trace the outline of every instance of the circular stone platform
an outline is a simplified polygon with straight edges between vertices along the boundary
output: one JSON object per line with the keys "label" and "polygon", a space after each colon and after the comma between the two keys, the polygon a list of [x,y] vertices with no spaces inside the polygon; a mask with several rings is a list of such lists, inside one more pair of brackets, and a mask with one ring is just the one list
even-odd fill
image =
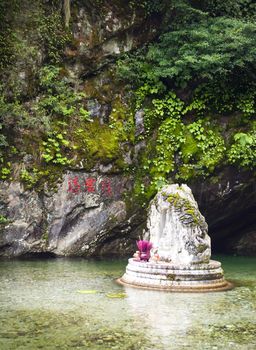
{"label": "circular stone platform", "polygon": [[126,268],[126,272],[118,281],[118,283],[134,287],[149,289],[161,290],[177,292],[201,292],[222,291],[230,289],[234,286],[225,280],[224,277],[220,262],[212,260],[207,264],[183,265],[177,265],[170,263],[159,261],[161,262],[152,262],[136,261],[131,258]]}

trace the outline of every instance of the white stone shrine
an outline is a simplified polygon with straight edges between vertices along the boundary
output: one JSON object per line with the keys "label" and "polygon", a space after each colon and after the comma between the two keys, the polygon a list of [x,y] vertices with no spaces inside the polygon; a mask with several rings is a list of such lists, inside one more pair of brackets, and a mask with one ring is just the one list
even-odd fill
{"label": "white stone shrine", "polygon": [[138,287],[150,289],[158,289],[170,291],[219,291],[229,289],[233,286],[224,279],[223,269],[220,262],[210,260],[211,254],[211,245],[210,238],[208,234],[208,226],[199,210],[190,188],[186,185],[173,184],[164,187],[155,197],[150,204],[146,231],[144,235],[144,239],[150,241],[153,245],[151,256],[149,261],[142,261],[137,258],[130,258],[125,273],[118,281],[123,284]]}

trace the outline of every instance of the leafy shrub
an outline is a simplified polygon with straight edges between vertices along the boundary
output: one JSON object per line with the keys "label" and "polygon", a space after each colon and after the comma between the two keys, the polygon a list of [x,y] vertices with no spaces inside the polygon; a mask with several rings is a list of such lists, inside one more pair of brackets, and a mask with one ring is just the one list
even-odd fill
{"label": "leafy shrub", "polygon": [[39,96],[39,100],[35,107],[43,114],[48,115],[50,119],[63,118],[68,118],[75,117],[80,118],[84,120],[90,120],[89,114],[84,108],[82,101],[84,94],[75,90],[69,82],[67,77],[63,76],[62,72],[60,67],[55,66],[51,65],[48,65],[41,68],[39,75],[39,85],[41,94]]}
{"label": "leafy shrub", "polygon": [[[151,182],[149,191],[155,190],[161,188],[168,180],[169,176],[175,176],[177,179],[188,180],[193,177],[201,176],[205,177],[210,175],[225,157],[226,148],[224,140],[214,123],[204,116],[204,119],[198,118],[207,107],[198,99],[193,100],[189,105],[177,97],[172,90],[161,98],[157,98],[151,97],[151,102],[145,100],[149,106],[145,109],[145,118],[146,134],[151,134],[158,124],[158,129],[155,143],[151,143],[148,149],[149,153],[143,163],[143,170],[150,176]],[[192,111],[197,114],[197,121],[183,122],[183,118]],[[140,191],[145,192],[145,188],[143,184]],[[140,100],[141,102],[141,95],[139,95]]]}
{"label": "leafy shrub", "polygon": [[3,165],[0,171],[0,179],[5,180],[7,180],[9,177],[11,173],[11,163],[9,162],[7,162],[4,167]]}
{"label": "leafy shrub", "polygon": [[209,19],[200,23],[192,24],[175,31],[168,32],[161,36],[159,43],[150,45],[145,55],[139,54],[129,58],[124,59],[123,65],[119,63],[122,72],[133,79],[138,83],[142,81],[172,81],[178,86],[185,87],[192,79],[199,82],[211,80],[221,79],[229,77],[238,72],[253,76],[253,71],[256,66],[256,52],[254,40],[256,33],[256,25],[252,23],[247,23],[240,20],[221,17]]}
{"label": "leafy shrub", "polygon": [[225,16],[239,18],[246,18],[251,19],[255,18],[256,14],[256,5],[254,0],[225,0],[227,1],[219,0],[202,0],[204,1],[197,2],[193,1],[193,6],[199,6],[203,10],[208,12],[214,16]]}
{"label": "leafy shrub", "polygon": [[5,216],[1,215],[0,216],[0,225],[4,225],[8,223],[9,222],[7,218]]}
{"label": "leafy shrub", "polygon": [[254,123],[254,126],[251,132],[246,133],[242,132],[236,133],[233,138],[234,139],[234,143],[232,144],[230,149],[228,153],[228,159],[231,164],[236,164],[243,167],[252,169],[255,167],[256,161],[256,123]]}
{"label": "leafy shrub", "polygon": [[67,165],[71,164],[71,160],[67,158],[64,154],[65,150],[69,148],[70,142],[64,138],[64,136],[60,133],[53,132],[48,136],[47,141],[42,142],[43,146],[43,150],[42,157],[45,161],[47,163],[51,163],[61,165]]}
{"label": "leafy shrub", "polygon": [[151,102],[152,105],[151,108],[145,108],[145,116],[144,121],[147,134],[150,132],[158,125],[168,116],[170,116],[175,119],[175,118],[179,118],[182,114],[184,107],[184,103],[176,95],[173,91],[168,93],[162,98],[153,98]]}

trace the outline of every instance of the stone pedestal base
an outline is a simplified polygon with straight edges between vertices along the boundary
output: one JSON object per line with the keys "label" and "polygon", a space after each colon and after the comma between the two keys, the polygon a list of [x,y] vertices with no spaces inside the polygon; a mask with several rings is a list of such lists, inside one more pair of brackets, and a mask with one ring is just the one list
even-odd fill
{"label": "stone pedestal base", "polygon": [[147,262],[135,261],[131,258],[126,268],[126,272],[118,281],[119,283],[130,286],[142,288],[179,292],[206,292],[227,290],[232,288],[232,284],[226,281],[224,277],[220,262],[211,260],[208,264],[184,265],[176,265],[171,263],[161,262]]}

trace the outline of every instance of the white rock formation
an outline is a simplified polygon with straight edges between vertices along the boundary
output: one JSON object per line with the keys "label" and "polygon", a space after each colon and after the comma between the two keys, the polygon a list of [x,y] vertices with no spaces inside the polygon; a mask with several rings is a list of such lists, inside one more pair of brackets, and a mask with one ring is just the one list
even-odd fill
{"label": "white rock formation", "polygon": [[147,226],[146,238],[153,242],[153,247],[158,249],[160,260],[170,262],[174,264],[190,265],[191,264],[208,263],[211,255],[210,238],[207,233],[208,227],[203,216],[199,211],[197,203],[194,198],[191,189],[186,185],[173,184],[164,187],[155,197],[150,204]]}

